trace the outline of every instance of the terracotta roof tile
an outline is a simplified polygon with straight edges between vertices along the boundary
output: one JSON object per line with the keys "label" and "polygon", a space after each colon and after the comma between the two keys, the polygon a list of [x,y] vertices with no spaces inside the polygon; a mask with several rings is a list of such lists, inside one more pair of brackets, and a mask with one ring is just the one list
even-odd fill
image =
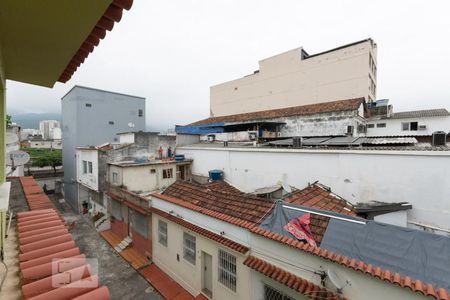
{"label": "terracotta roof tile", "polygon": [[273,207],[273,203],[252,195],[245,194],[224,182],[216,182],[203,185],[185,181],[177,181],[165,190],[162,195],[178,199],[196,206],[213,211],[219,214],[223,214],[222,218],[226,221],[228,217],[239,219],[236,224],[242,227],[247,222],[259,224],[266,215],[270,212]]}
{"label": "terracotta roof tile", "polygon": [[[38,299],[72,299],[89,293],[89,297],[95,295],[97,299],[109,299],[109,293],[107,288],[99,286],[98,277],[92,274],[91,267],[86,261],[85,255],[81,255],[58,212],[53,209],[45,209],[17,213],[17,225],[19,245],[19,265],[22,282],[22,292],[24,299],[34,298]],[[64,283],[58,287],[54,283]],[[30,180],[26,178],[25,182]]]}
{"label": "terracotta roof tile", "polygon": [[356,98],[354,99],[340,100],[336,101],[300,106],[278,109],[269,110],[225,116],[216,117],[212,117],[189,124],[191,126],[202,125],[212,123],[233,122],[256,121],[254,120],[270,119],[284,117],[298,116],[341,111],[356,110],[365,102],[364,98]]}
{"label": "terracotta roof tile", "polygon": [[54,206],[42,189],[36,182],[33,177],[29,176],[27,177],[20,177],[19,179],[21,183],[26,200],[30,210],[37,210],[51,208],[55,208]]}
{"label": "terracotta roof tile", "polygon": [[231,249],[244,254],[249,250],[246,246],[240,244],[226,238],[220,235],[193,224],[183,220],[183,219],[177,217],[160,210],[153,207],[149,209],[154,213],[155,213],[165,218],[194,232],[216,242],[226,246]]}
{"label": "terracotta roof tile", "polygon": [[284,270],[261,259],[253,256],[250,256],[242,263],[252,269],[257,271],[266,276],[312,299],[319,299],[323,300],[330,299],[347,299],[326,289],[316,285],[312,283],[307,280]]}

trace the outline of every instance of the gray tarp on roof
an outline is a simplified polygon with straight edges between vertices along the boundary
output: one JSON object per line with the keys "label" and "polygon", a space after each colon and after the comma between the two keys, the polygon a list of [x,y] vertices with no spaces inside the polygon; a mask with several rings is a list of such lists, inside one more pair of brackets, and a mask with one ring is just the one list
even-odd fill
{"label": "gray tarp on roof", "polygon": [[[409,276],[414,280],[419,279],[425,283],[430,283],[437,287],[445,288],[450,292],[450,238],[417,230],[371,221],[367,221],[363,224],[333,218],[338,217],[358,221],[362,219],[297,205],[288,204],[288,206],[309,210],[312,214],[317,213],[325,213],[331,216],[328,226],[321,243],[320,247],[336,253],[360,260],[393,272],[397,272],[404,276]],[[259,227],[288,237],[295,238],[283,229],[284,225],[292,219],[300,216],[305,213],[284,207],[281,201],[275,207],[272,214],[265,219]]]}

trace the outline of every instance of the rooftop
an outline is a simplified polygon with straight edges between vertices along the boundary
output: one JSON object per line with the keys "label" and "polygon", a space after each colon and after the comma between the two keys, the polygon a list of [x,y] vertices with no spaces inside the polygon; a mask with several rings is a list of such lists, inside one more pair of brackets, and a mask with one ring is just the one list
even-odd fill
{"label": "rooftop", "polygon": [[216,117],[212,117],[189,124],[189,126],[194,126],[215,123],[225,123],[251,121],[284,117],[301,116],[311,115],[321,113],[325,113],[342,111],[357,110],[363,103],[365,106],[365,102],[364,98],[357,98],[353,99],[341,100],[336,101],[292,107],[286,108],[269,110],[225,116]]}
{"label": "rooftop", "polygon": [[397,119],[414,118],[418,118],[437,117],[441,117],[450,116],[450,113],[444,108],[440,108],[442,109],[433,109],[421,110],[409,111],[393,113],[389,116],[383,118],[390,119]]}
{"label": "rooftop", "polygon": [[115,162],[108,162],[108,164],[120,167],[136,167],[153,165],[172,164],[184,164],[189,163],[193,161],[192,159],[186,159],[180,160],[170,159],[166,159],[158,160],[160,159],[152,160],[141,159],[137,159],[135,160],[131,160]]}

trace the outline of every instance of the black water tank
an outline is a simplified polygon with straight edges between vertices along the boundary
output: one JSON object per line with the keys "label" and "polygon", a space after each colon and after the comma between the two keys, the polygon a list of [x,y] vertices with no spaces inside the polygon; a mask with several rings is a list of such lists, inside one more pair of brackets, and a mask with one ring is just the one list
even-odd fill
{"label": "black water tank", "polygon": [[446,133],[442,131],[437,131],[432,134],[432,146],[444,146],[446,145],[446,141],[447,137],[446,138]]}

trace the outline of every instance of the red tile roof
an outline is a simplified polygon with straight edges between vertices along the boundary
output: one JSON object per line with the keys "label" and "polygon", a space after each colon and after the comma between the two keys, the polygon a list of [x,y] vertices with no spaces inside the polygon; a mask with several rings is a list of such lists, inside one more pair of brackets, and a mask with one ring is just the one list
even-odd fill
{"label": "red tile roof", "polygon": [[84,42],[80,47],[62,73],[57,81],[64,83],[69,80],[77,69],[93,51],[95,47],[99,45],[101,39],[104,39],[106,35],[106,31],[110,31],[114,28],[114,23],[120,21],[124,9],[129,10],[133,4],[133,0],[113,0],[112,2]]}
{"label": "red tile roof", "polygon": [[251,195],[245,194],[232,187],[224,182],[218,183],[214,183],[203,185],[196,183],[184,181],[177,181],[165,190],[162,195],[168,197],[182,199],[182,201],[208,210],[254,224],[258,224],[262,221],[263,217],[269,213],[273,207],[273,203],[258,197]]}
{"label": "red tile roof", "polygon": [[51,201],[50,201],[48,197],[43,191],[41,187],[40,187],[32,176],[28,176],[24,177],[19,177],[23,190],[26,199],[30,210],[42,209],[55,208]]}
{"label": "red tile roof", "polygon": [[356,98],[354,99],[340,100],[336,101],[321,103],[278,109],[269,110],[225,116],[216,117],[212,117],[189,124],[191,126],[213,123],[230,122],[239,122],[252,121],[285,117],[300,116],[342,111],[358,110],[361,104],[365,105],[365,101],[364,98]]}
{"label": "red tile roof", "polygon": [[212,232],[203,228],[188,222],[182,219],[153,207],[152,206],[151,211],[161,216],[166,219],[167,219],[192,231],[207,238],[223,245],[235,251],[245,254],[249,249],[245,246],[228,239],[218,234]]}
{"label": "red tile roof", "polygon": [[346,215],[352,216],[356,216],[356,213],[352,204],[348,202],[344,199],[331,192],[330,189],[316,182],[316,183],[309,185],[305,188],[301,190],[294,191],[291,196],[284,199],[285,202],[300,205],[326,210]]}
{"label": "red tile roof", "polygon": [[109,293],[107,287],[99,288],[99,281],[97,276],[93,275],[91,267],[87,262],[85,255],[81,254],[68,231],[64,221],[55,209],[43,209],[17,213],[17,226],[19,245],[19,265],[22,281],[22,292],[24,299],[63,299],[71,299],[88,294],[98,299],[109,299]]}
{"label": "red tile roof", "polygon": [[[331,190],[324,186],[318,183],[314,183],[301,190],[294,191],[291,196],[285,198],[284,201],[288,203],[306,206],[325,210],[351,216],[356,216],[353,205],[331,192]],[[315,241],[319,247],[328,226],[329,218],[325,216],[315,215],[317,214],[311,214],[311,219],[310,228]]]}
{"label": "red tile roof", "polygon": [[[334,253],[318,247],[314,247],[306,243],[281,235],[277,233],[268,231],[258,226],[263,218],[272,211],[272,207],[265,205],[264,209],[258,208],[257,212],[249,214],[235,213],[235,211],[243,203],[235,205],[235,201],[230,202],[231,209],[218,202],[223,201],[228,202],[230,199],[211,195],[211,191],[201,185],[187,182],[182,182],[183,189],[177,184],[177,188],[172,190],[166,189],[170,193],[153,193],[152,196],[212,217],[246,229],[254,233],[306,252],[337,263],[352,269],[400,286],[422,294],[440,300],[450,300],[450,295],[445,288],[436,288],[429,284],[422,283],[420,280],[412,281],[410,277],[403,277],[398,273],[392,273],[388,270],[384,270],[380,268],[364,262]],[[315,216],[312,221],[311,227],[316,238],[324,233],[328,221],[327,217]],[[228,191],[232,199],[236,200],[242,198],[247,198],[247,194],[238,194]],[[335,209],[340,209],[344,206],[335,205]],[[252,200],[250,205],[256,206]],[[270,203],[263,200],[261,203]],[[193,184],[193,188],[188,186]]]}
{"label": "red tile roof", "polygon": [[332,300],[347,299],[337,294],[330,291],[311,282],[293,274],[267,262],[259,258],[252,256],[250,256],[242,263],[252,269],[257,271],[266,276],[308,297],[308,298],[320,300]]}

